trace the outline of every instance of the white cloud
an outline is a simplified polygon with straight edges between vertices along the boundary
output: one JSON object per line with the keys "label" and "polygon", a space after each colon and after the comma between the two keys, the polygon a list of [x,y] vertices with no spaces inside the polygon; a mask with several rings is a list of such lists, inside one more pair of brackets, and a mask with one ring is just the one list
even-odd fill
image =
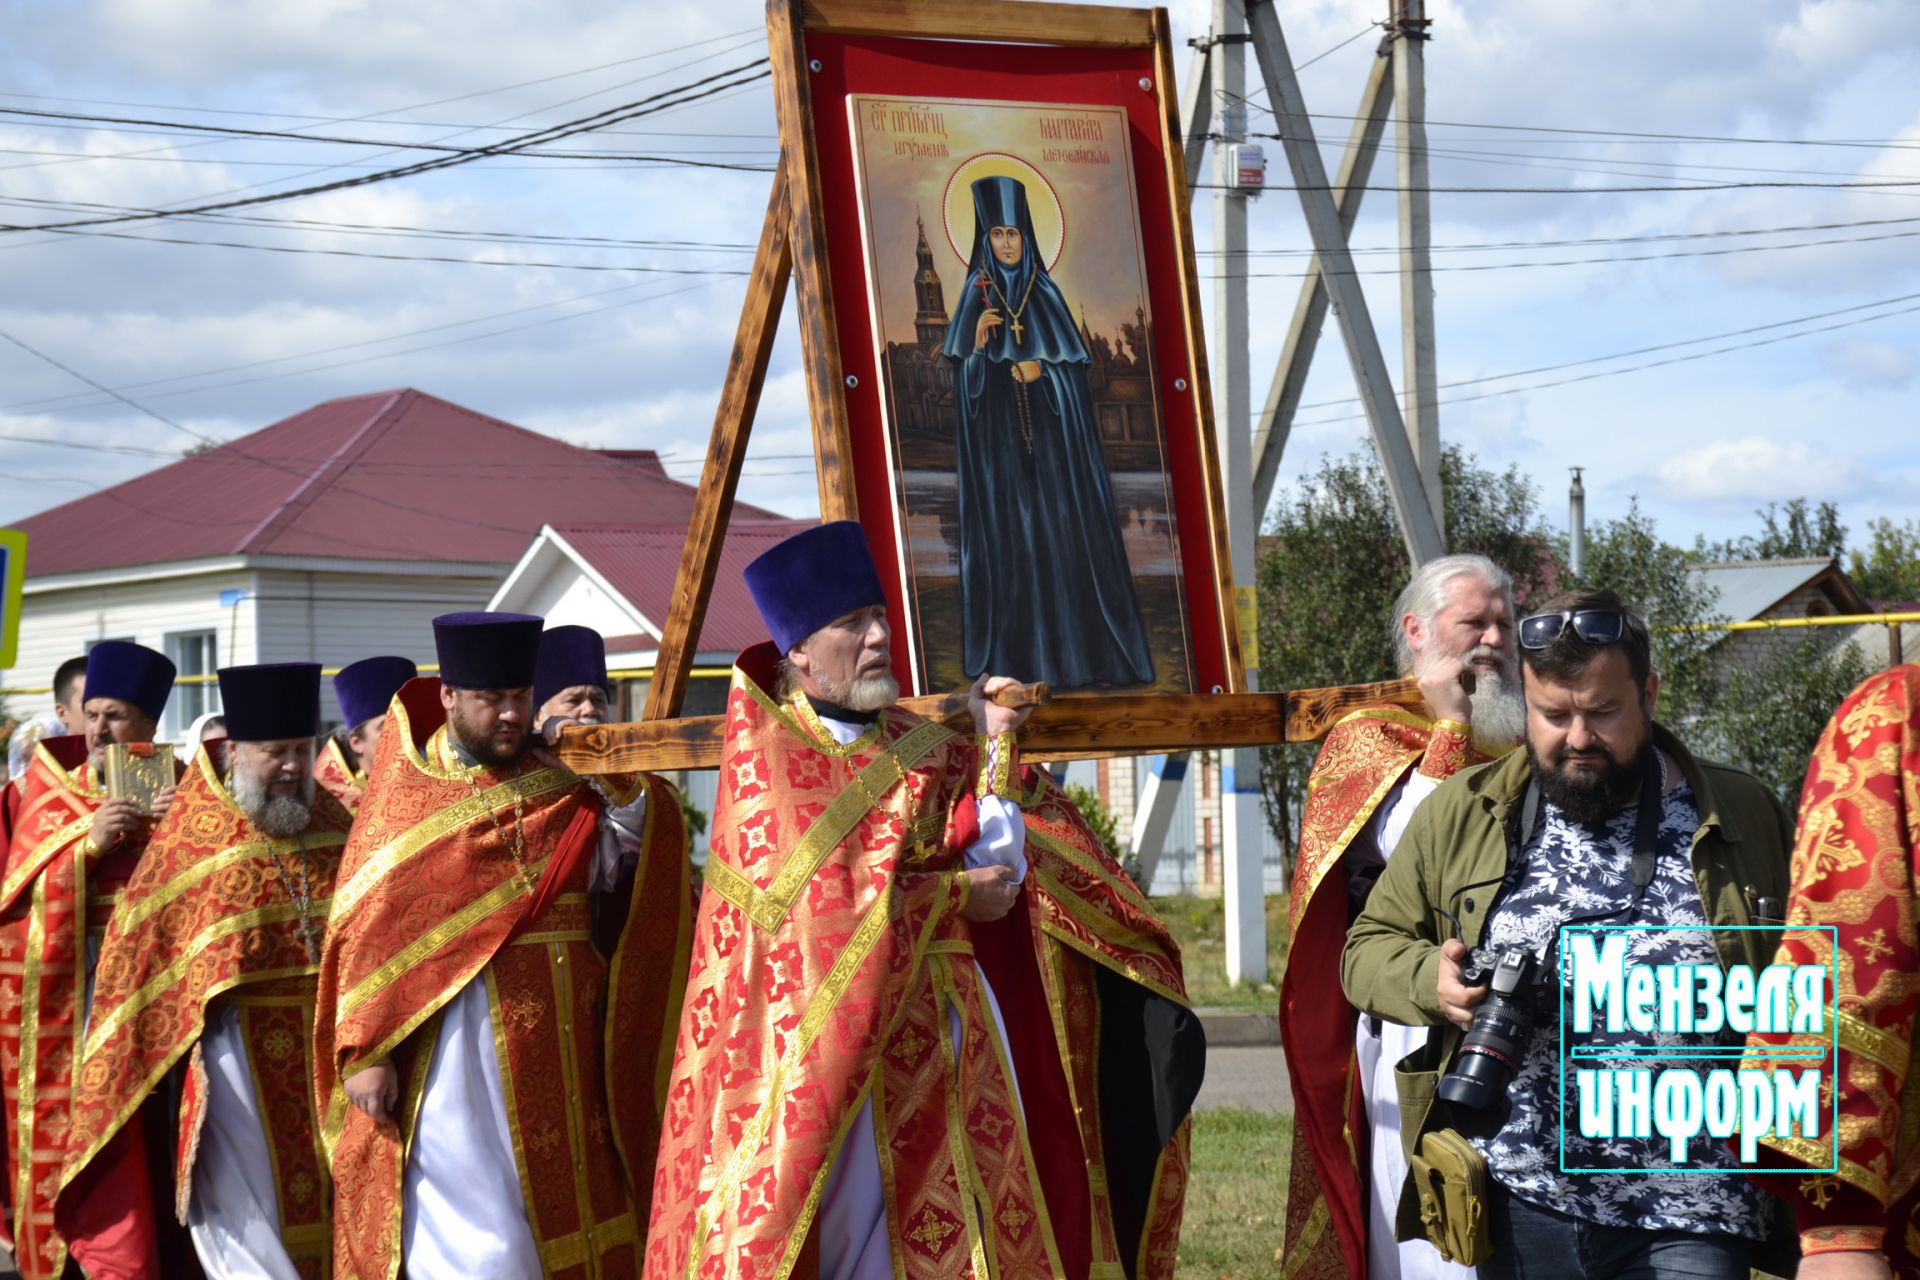
{"label": "white cloud", "polygon": [[1920,364],[1920,358],[1913,350],[1881,341],[1858,340],[1833,344],[1823,349],[1821,355],[1823,362],[1854,385],[1881,388],[1901,388],[1911,383]]}
{"label": "white cloud", "polygon": [[1685,501],[1758,503],[1778,499],[1784,495],[1805,495],[1818,498],[1841,496],[1858,487],[1865,478],[1862,464],[1802,441],[1783,442],[1759,436],[1719,440],[1676,453],[1659,464],[1655,472],[1670,497]]}

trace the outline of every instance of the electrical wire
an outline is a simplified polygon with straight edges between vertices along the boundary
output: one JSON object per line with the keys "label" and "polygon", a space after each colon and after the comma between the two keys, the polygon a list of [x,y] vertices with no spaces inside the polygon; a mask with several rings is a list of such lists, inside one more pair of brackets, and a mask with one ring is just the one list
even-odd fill
{"label": "electrical wire", "polygon": [[[1640,235],[1549,240],[1476,242],[1430,245],[1430,252],[1473,252],[1548,248],[1599,247],[1608,245],[1684,241],[1732,237],[1744,237],[1920,223],[1920,215],[1908,217],[1781,225],[1761,228],[1731,228],[1700,232],[1649,233]],[[1268,248],[1231,252],[1213,249],[1197,250],[1197,256],[1237,258],[1290,257],[1315,257],[1318,251],[1308,248]],[[1395,254],[1401,252],[1399,246],[1353,246],[1348,251],[1355,256]]]}
{"label": "electrical wire", "polygon": [[[1829,237],[1776,244],[1743,245],[1716,249],[1694,249],[1573,259],[1555,259],[1512,262],[1432,264],[1424,269],[1433,272],[1480,272],[1518,269],[1605,265],[1673,259],[1720,257],[1818,247],[1861,244],[1920,236],[1920,228],[1851,237]],[[1235,279],[1306,278],[1311,275],[1377,276],[1397,276],[1406,273],[1403,267],[1355,268],[1348,270],[1335,270],[1324,266],[1314,272],[1215,272],[1208,275],[1209,279]]]}
{"label": "electrical wire", "polygon": [[762,57],[647,97],[554,126],[532,131],[457,155],[425,160],[373,173],[305,187],[171,210],[53,223],[25,225],[0,224],[0,231],[52,231],[202,213],[252,206],[362,186],[447,169],[497,155],[512,154],[539,143],[555,141],[613,123],[667,110],[750,84],[770,75],[768,58]]}

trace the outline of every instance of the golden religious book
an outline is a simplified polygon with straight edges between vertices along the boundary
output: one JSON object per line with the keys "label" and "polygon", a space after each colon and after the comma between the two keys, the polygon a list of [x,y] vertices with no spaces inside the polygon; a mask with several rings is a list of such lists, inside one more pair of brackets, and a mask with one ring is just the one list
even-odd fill
{"label": "golden religious book", "polygon": [[143,812],[151,813],[155,795],[175,782],[173,747],[169,744],[115,744],[108,746],[105,759],[104,777],[106,793],[110,798],[129,797],[137,801]]}

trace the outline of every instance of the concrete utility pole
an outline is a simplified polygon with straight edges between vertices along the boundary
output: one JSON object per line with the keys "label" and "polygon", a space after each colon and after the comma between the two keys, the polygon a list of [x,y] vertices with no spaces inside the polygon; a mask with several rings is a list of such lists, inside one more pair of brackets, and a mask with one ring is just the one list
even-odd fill
{"label": "concrete utility pole", "polygon": [[[1247,249],[1248,195],[1239,190],[1235,144],[1246,142],[1247,121],[1245,55],[1248,39],[1242,0],[1214,0],[1210,80],[1218,105],[1215,156],[1214,248],[1218,270],[1215,283],[1215,417],[1226,496],[1229,542],[1234,580],[1244,592],[1254,583],[1254,513],[1251,489],[1251,410]],[[1258,749],[1223,750],[1220,793],[1227,976],[1230,982],[1261,982],[1267,977]],[[1257,683],[1249,671],[1249,689]]]}
{"label": "concrete utility pole", "polygon": [[1429,167],[1425,124],[1424,45],[1428,38],[1425,0],[1392,0],[1395,125],[1398,147],[1397,161],[1404,418],[1423,487],[1435,519],[1444,530],[1445,523],[1440,468],[1441,450],[1438,418],[1430,223]]}
{"label": "concrete utility pole", "polygon": [[1395,513],[1413,563],[1418,565],[1444,554],[1444,536],[1426,493],[1343,230],[1325,167],[1272,0],[1247,0],[1246,11],[1263,75],[1305,218],[1347,350],[1390,490]]}

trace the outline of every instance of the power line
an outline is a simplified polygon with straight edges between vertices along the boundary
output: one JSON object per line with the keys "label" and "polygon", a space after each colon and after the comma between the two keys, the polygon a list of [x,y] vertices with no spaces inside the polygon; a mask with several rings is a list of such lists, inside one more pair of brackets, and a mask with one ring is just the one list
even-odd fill
{"label": "power line", "polygon": [[[1755,228],[1732,228],[1701,232],[1672,232],[1613,237],[1597,237],[1551,240],[1478,242],[1432,245],[1433,252],[1471,252],[1564,247],[1598,247],[1607,245],[1683,241],[1731,237],[1742,237],[1920,223],[1920,216],[1884,219],[1866,219]],[[1314,257],[1317,252],[1311,248],[1271,248],[1245,250],[1245,257]],[[1350,247],[1349,252],[1355,255],[1399,254],[1398,246]],[[1207,248],[1196,252],[1201,257],[1239,257]]]}
{"label": "power line", "polygon": [[[1585,136],[1609,140],[1633,140],[1671,142],[1704,142],[1736,145],[1815,146],[1883,150],[1920,150],[1920,143],[1902,139],[1807,139],[1773,138],[1715,134],[1695,134],[1498,123],[1428,119],[1426,125],[1490,131]],[[1351,122],[1359,118],[1349,114],[1308,112],[1306,118]],[[1241,95],[1239,101],[1278,119],[1279,115],[1270,105]]]}
{"label": "power line", "polygon": [[[1477,385],[1656,353],[1779,329],[1920,300],[1920,293],[1911,293],[1835,309],[1742,328],[1519,370],[1440,383],[1440,389]],[[1300,410],[1327,408],[1361,402],[1356,396],[1325,400],[1301,405]]]}
{"label": "power line", "polygon": [[572,263],[547,261],[470,258],[447,255],[385,253],[373,251],[263,244],[210,239],[187,239],[126,232],[61,230],[57,234],[89,238],[102,238],[193,246],[227,248],[284,254],[333,256],[383,260],[502,267],[534,268],[602,273],[633,273],[677,275],[746,276],[748,271],[735,269]]}
{"label": "power line", "polygon": [[[0,106],[0,115],[8,115],[109,124],[154,126],[170,135],[182,136],[217,135],[222,138],[265,139],[400,150],[415,150],[470,157],[481,157],[495,153],[488,147],[461,147],[429,142],[361,138],[173,122],[120,117],[53,112]],[[632,155],[616,152],[555,152],[519,148],[514,154],[532,157],[567,160],[620,160],[695,164],[699,162],[655,155]],[[738,167],[715,163],[703,167]],[[122,157],[97,157],[79,152],[87,158],[126,158]],[[301,162],[285,162],[296,166]]]}
{"label": "power line", "polygon": [[761,57],[684,85],[564,123],[523,134],[458,155],[439,157],[370,174],[290,190],[172,210],[46,224],[0,225],[0,231],[53,231],[246,207],[357,187],[458,166],[495,155],[511,154],[541,143],[555,141],[613,123],[655,113],[748,85],[768,76],[768,58]]}
{"label": "power line", "polygon": [[0,340],[4,340],[46,363],[121,403],[130,407],[199,442],[220,444],[213,438],[191,429],[168,417],[133,400],[25,342],[9,332],[0,329]]}
{"label": "power line", "polygon": [[[1427,269],[1436,272],[1480,272],[1516,269],[1618,264],[1684,258],[1732,256],[1817,247],[1861,244],[1920,236],[1920,230],[1906,230],[1851,237],[1831,237],[1774,244],[1745,245],[1714,249],[1695,249],[1574,259],[1560,259],[1511,262],[1436,264]],[[1305,278],[1311,274],[1370,276],[1396,276],[1404,273],[1400,266],[1337,271],[1323,268],[1318,272],[1250,272],[1210,273],[1208,278]]]}
{"label": "power line", "polygon": [[[464,336],[300,369],[160,392],[150,398],[165,398],[197,394],[292,377],[301,377],[342,368],[486,339],[655,301],[706,288],[717,281],[707,280],[608,305]],[[280,357],[247,365],[229,366],[230,371],[305,358],[323,352],[310,352],[298,356]],[[163,382],[204,375],[195,373],[138,385],[156,385]],[[55,406],[74,409],[98,407],[101,402]],[[544,309],[561,303],[549,303],[519,310],[526,311]],[[323,350],[342,350],[369,344],[364,342]],[[417,332],[431,332],[456,325],[430,327]],[[388,341],[409,335],[402,334],[369,342]],[[639,286],[629,285],[605,293],[619,292]],[[25,402],[29,406],[45,405],[47,401]],[[500,315],[517,315],[520,311],[509,311]],[[480,321],[465,321],[461,325]],[[580,300],[568,299],[561,302]],[[480,319],[498,318],[491,316]]]}
{"label": "power line", "polygon": [[[1695,184],[1651,184],[1601,187],[1443,186],[1407,187],[1396,185],[1332,186],[1300,187],[1292,185],[1268,185],[1265,191],[1361,191],[1384,193],[1580,195],[1771,189],[1869,190],[1920,187],[1920,178],[1910,179],[1822,182],[1818,181],[1746,181],[1702,182]],[[1194,182],[1189,189],[1220,189],[1224,184]],[[1277,135],[1249,135],[1269,138]]]}
{"label": "power line", "polygon": [[[1779,335],[1615,369],[1598,371],[1526,386],[1488,391],[1473,395],[1441,397],[1437,404],[1449,405],[1554,388],[1689,362],[1738,351],[1762,347],[1834,331],[1920,311],[1920,304],[1876,315],[1860,317],[1793,333]],[[1294,429],[1365,420],[1366,414],[1360,413],[1294,422]]]}
{"label": "power line", "polygon": [[[382,237],[441,240],[469,243],[497,243],[596,248],[634,248],[679,252],[747,252],[757,248],[753,243],[554,234],[337,221],[242,214],[220,213],[179,218],[184,223],[199,225],[285,228],[298,231],[319,230]],[[17,204],[75,211],[144,212],[138,208],[85,201],[0,196],[0,204]]]}

